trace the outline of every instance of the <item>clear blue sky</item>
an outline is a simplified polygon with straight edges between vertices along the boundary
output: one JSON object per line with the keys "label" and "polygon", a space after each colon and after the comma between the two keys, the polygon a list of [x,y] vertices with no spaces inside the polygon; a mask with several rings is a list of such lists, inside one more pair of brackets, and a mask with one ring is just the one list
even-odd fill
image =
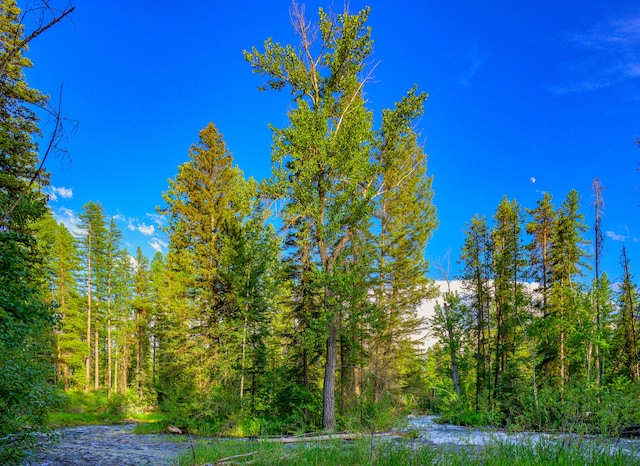
{"label": "clear blue sky", "polygon": [[[433,179],[440,226],[426,252],[432,262],[450,249],[455,259],[463,242],[463,229],[476,213],[491,217],[504,194],[531,208],[546,190],[553,195],[557,207],[570,189],[578,189],[589,225],[593,223],[591,182],[598,176],[604,186],[606,247],[605,267],[613,280],[621,275],[618,260],[622,244],[626,244],[636,276],[640,278],[640,150],[633,144],[640,131],[640,4],[626,1],[451,2],[446,0],[350,1],[352,13],[370,4],[376,80],[366,90],[371,109],[379,116],[382,108],[390,107],[415,83],[430,96],[419,126]],[[290,94],[257,91],[261,78],[253,75],[241,52],[268,39],[297,44],[289,19],[290,1],[168,1],[78,0],[71,19],[55,26],[33,42],[29,55],[35,67],[26,74],[31,85],[55,97],[64,82],[62,106],[68,117],[80,123],[65,145],[72,159],[70,167],[53,158],[47,164],[57,199],[50,204],[57,217],[71,226],[82,205],[91,200],[101,203],[109,216],[117,216],[131,253],[139,244],[150,257],[155,249],[166,251],[166,236],[159,231],[155,209],[179,165],[188,160],[188,149],[209,120],[218,126],[244,175],[261,179],[269,175],[271,135],[267,125],[285,126]],[[316,20],[319,5],[329,10],[331,2],[308,1],[306,15]],[[333,9],[342,11],[342,2],[336,1]]]}

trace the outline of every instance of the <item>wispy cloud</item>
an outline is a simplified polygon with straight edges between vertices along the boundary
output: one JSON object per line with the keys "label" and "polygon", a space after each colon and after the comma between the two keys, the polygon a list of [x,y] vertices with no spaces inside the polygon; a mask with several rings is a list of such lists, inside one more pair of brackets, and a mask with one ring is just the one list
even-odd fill
{"label": "wispy cloud", "polygon": [[138,225],[137,230],[144,235],[149,236],[153,235],[155,231],[155,227],[152,225],[147,225],[144,223]]}
{"label": "wispy cloud", "polygon": [[585,31],[568,34],[569,42],[578,53],[574,60],[563,65],[561,84],[550,87],[552,91],[561,94],[584,92],[605,88],[621,82],[640,77],[640,15],[632,17],[609,19],[602,22]]}
{"label": "wispy cloud", "polygon": [[623,242],[630,241],[636,243],[640,241],[640,239],[632,235],[631,231],[627,225],[624,225],[618,228],[624,232],[620,233],[612,230],[606,231],[605,236],[613,241]]}
{"label": "wispy cloud", "polygon": [[61,187],[50,186],[47,188],[47,192],[50,201],[58,201],[59,198],[66,199],[71,199],[73,196],[73,192],[71,188]]}
{"label": "wispy cloud", "polygon": [[164,241],[159,238],[155,237],[148,241],[149,246],[158,252],[162,253],[168,246],[168,244]]}
{"label": "wispy cloud", "polygon": [[[127,229],[131,231],[137,231],[141,233],[146,236],[150,236],[155,233],[155,229],[154,225],[148,225],[144,222],[140,222],[137,218],[126,218],[127,225]],[[120,220],[124,220],[123,216]]]}
{"label": "wispy cloud", "polygon": [[165,221],[165,217],[162,215],[154,213],[147,213],[146,216],[150,218],[156,225],[160,226],[164,225]]}
{"label": "wispy cloud", "polygon": [[474,46],[466,53],[463,65],[465,67],[458,79],[459,84],[464,87],[469,87],[483,62],[483,59],[476,44],[476,46]]}
{"label": "wispy cloud", "polygon": [[624,242],[624,241],[630,237],[623,235],[617,233],[613,231],[606,231],[606,237],[614,241]]}
{"label": "wispy cloud", "polygon": [[77,236],[83,231],[79,226],[80,221],[76,213],[70,209],[65,207],[60,207],[56,209],[52,209],[52,213],[54,218],[58,223],[62,223],[71,233]]}

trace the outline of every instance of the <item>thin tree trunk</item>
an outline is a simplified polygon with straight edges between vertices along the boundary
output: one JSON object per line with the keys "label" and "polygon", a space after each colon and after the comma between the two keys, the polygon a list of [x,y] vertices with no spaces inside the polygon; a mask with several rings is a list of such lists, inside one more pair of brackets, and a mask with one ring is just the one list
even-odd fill
{"label": "thin tree trunk", "polygon": [[118,350],[117,337],[116,340],[115,356],[114,373],[114,384],[113,391],[118,394],[118,379],[119,381],[118,374],[119,361],[118,356]]}
{"label": "thin tree trunk", "polygon": [[92,306],[91,297],[91,236],[89,231],[88,240],[88,245],[87,249],[88,253],[88,258],[87,265],[88,263],[87,284],[87,355],[85,361],[86,379],[85,392],[89,393],[90,386],[91,372],[91,304]]}
{"label": "thin tree trunk", "polygon": [[246,313],[248,310],[248,302],[245,309],[245,316],[243,326],[243,338],[242,345],[241,368],[240,393],[240,398],[242,401],[244,393],[245,373],[245,367],[247,331],[248,317]]}
{"label": "thin tree trunk", "polygon": [[111,291],[112,293],[111,274],[112,272],[110,268],[109,273],[108,284],[107,313],[107,381],[107,396],[109,400],[111,398],[112,386],[112,352],[111,329]]}
{"label": "thin tree trunk", "polygon": [[454,386],[454,390],[459,397],[461,395],[460,380],[459,374],[456,354],[455,349],[452,344],[452,336],[450,336],[450,352],[452,371],[452,379]]}
{"label": "thin tree trunk", "polygon": [[328,328],[328,336],[326,346],[326,355],[325,370],[323,386],[323,426],[326,431],[335,431],[335,384],[337,360],[337,329],[334,316]]}
{"label": "thin tree trunk", "polygon": [[98,326],[96,321],[95,330],[94,355],[94,390],[99,390],[99,331]]}
{"label": "thin tree trunk", "polygon": [[126,334],[125,339],[122,358],[121,391],[122,393],[126,393],[128,381],[127,375],[129,367],[128,353],[129,351],[128,344]]}
{"label": "thin tree trunk", "polygon": [[137,392],[139,397],[142,397],[142,387],[141,376],[142,372],[141,368],[142,358],[142,337],[143,339],[140,312],[138,312],[138,327],[138,332],[136,344],[136,386]]}
{"label": "thin tree trunk", "polygon": [[[107,327],[107,343],[108,347],[107,350],[108,364],[107,373],[108,371],[107,378],[107,396],[109,400],[111,398],[112,386],[112,350],[111,345],[112,347],[111,334],[111,321],[110,310],[108,310]],[[110,306],[108,303],[108,309]]]}

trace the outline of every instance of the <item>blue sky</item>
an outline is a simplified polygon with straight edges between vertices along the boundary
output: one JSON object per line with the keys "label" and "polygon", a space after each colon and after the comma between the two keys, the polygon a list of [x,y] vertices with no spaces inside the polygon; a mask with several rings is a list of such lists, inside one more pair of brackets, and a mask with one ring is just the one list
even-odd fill
{"label": "blue sky", "polygon": [[[640,151],[633,142],[640,133],[640,4],[625,1],[453,2],[444,0],[350,1],[350,12],[370,4],[375,69],[373,81],[366,90],[369,106],[378,118],[382,109],[391,106],[415,83],[430,95],[419,125],[433,180],[440,225],[425,253],[432,262],[450,249],[455,259],[463,242],[463,229],[476,213],[491,217],[504,195],[531,209],[546,190],[553,195],[557,207],[571,188],[579,191],[588,224],[593,224],[592,183],[597,176],[604,187],[605,268],[614,279],[620,276],[618,262],[621,246],[626,245],[633,269],[640,275]],[[72,18],[59,24],[31,43],[29,55],[35,66],[26,73],[29,84],[56,97],[63,82],[62,107],[67,117],[79,123],[64,145],[71,159],[53,158],[46,163],[51,175],[52,208],[58,219],[72,227],[81,206],[91,200],[100,202],[109,216],[116,216],[131,253],[139,244],[147,255],[166,250],[166,237],[159,229],[160,220],[154,211],[178,166],[188,160],[188,149],[209,120],[216,124],[244,174],[259,179],[269,176],[271,135],[267,125],[285,126],[290,94],[257,91],[261,78],[253,75],[241,52],[271,37],[280,42],[298,44],[289,20],[290,1],[248,1],[132,2],[120,0],[78,0]],[[307,16],[315,20],[319,6],[329,10],[331,2],[308,1],[306,5]],[[335,2],[334,10],[342,11],[342,2]]]}

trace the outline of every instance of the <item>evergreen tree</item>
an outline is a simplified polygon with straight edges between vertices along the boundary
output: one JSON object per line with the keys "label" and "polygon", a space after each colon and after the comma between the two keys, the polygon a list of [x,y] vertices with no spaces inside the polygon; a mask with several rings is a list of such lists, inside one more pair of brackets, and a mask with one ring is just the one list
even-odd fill
{"label": "evergreen tree", "polygon": [[113,290],[114,298],[112,323],[114,324],[113,335],[113,392],[125,393],[129,385],[129,373],[131,368],[133,350],[136,346],[135,341],[136,332],[133,307],[134,297],[134,290],[133,280],[134,272],[132,264],[132,258],[125,248],[117,257],[115,267],[116,272],[113,278]]}
{"label": "evergreen tree", "polygon": [[516,201],[510,201],[505,197],[499,205],[494,217],[495,225],[492,230],[493,258],[493,279],[496,333],[495,337],[494,396],[499,395],[504,402],[510,403],[518,396],[515,382],[522,378],[521,370],[524,364],[521,360],[521,351],[525,342],[529,347],[532,360],[533,390],[536,393],[535,365],[535,357],[532,344],[523,323],[529,323],[528,312],[528,298],[524,284],[528,277],[526,269],[528,261],[521,234],[523,221],[520,207]]}
{"label": "evergreen tree", "polygon": [[54,333],[56,347],[55,352],[56,383],[66,390],[77,387],[80,381],[84,357],[86,351],[79,337],[85,324],[82,323],[82,305],[78,291],[77,275],[81,269],[79,253],[74,238],[64,225],[55,221],[49,213],[38,224],[38,242],[45,260],[43,265],[46,272],[46,289],[51,303],[56,306],[56,311],[59,321]]}
{"label": "evergreen tree", "polygon": [[639,300],[637,287],[633,281],[629,260],[626,249],[623,245],[620,261],[623,270],[623,274],[618,293],[618,319],[614,339],[613,354],[616,358],[613,373],[622,373],[634,381],[640,381],[640,358],[638,352],[638,322]]}
{"label": "evergreen tree", "polygon": [[481,409],[482,398],[483,393],[487,393],[487,404],[491,398],[491,354],[490,350],[491,332],[491,317],[490,313],[492,300],[491,281],[493,277],[492,262],[492,255],[493,247],[489,230],[485,217],[475,216],[467,227],[461,258],[463,265],[462,277],[464,289],[470,298],[469,309],[473,314],[470,320],[474,322],[476,365],[476,374],[475,407],[476,411]]}
{"label": "evergreen tree", "polygon": [[109,399],[111,396],[113,381],[113,357],[112,324],[118,276],[118,260],[121,253],[120,244],[122,234],[116,224],[115,219],[111,218],[106,239],[105,262],[105,273],[106,305],[107,355],[107,375],[106,379],[107,393]]}
{"label": "evergreen tree", "polygon": [[150,266],[150,288],[151,312],[149,323],[151,346],[151,384],[154,388],[157,386],[158,352],[161,342],[160,336],[163,319],[166,312],[167,304],[164,300],[164,291],[167,287],[166,278],[166,266],[164,258],[161,252],[156,252],[152,259]]}
{"label": "evergreen tree", "polygon": [[532,278],[538,283],[542,297],[540,306],[545,314],[547,311],[549,277],[551,270],[549,251],[551,246],[551,237],[556,218],[556,214],[552,201],[552,197],[549,193],[545,192],[542,199],[538,201],[536,209],[526,209],[531,217],[530,221],[526,226],[526,232],[534,237],[529,246],[532,271]]}
{"label": "evergreen tree", "polygon": [[179,405],[212,396],[216,390],[223,391],[233,378],[232,336],[229,332],[238,310],[228,304],[229,288],[221,277],[221,262],[226,260],[222,255],[225,237],[237,229],[252,209],[252,184],[245,181],[241,172],[233,163],[233,159],[216,127],[211,123],[200,132],[199,142],[191,147],[189,161],[180,166],[177,176],[169,182],[169,190],[162,194],[167,206],[161,210],[168,220],[167,231],[170,237],[169,251],[167,257],[167,271],[169,283],[168,298],[172,305],[166,317],[162,338],[164,343],[161,347],[163,362],[160,372],[159,390]]}
{"label": "evergreen tree", "polygon": [[43,291],[42,256],[36,245],[34,223],[46,213],[46,198],[42,188],[48,184],[48,175],[42,165],[46,152],[41,155],[36,140],[40,134],[37,117],[32,107],[46,104],[46,97],[39,91],[30,87],[24,78],[24,69],[30,67],[31,63],[24,54],[30,41],[49,27],[53,22],[25,36],[22,13],[14,0],[5,0],[0,3],[0,291],[0,406],[0,463],[12,459],[23,450],[22,446],[36,438],[28,432],[43,427],[47,411],[53,402],[48,379],[51,369],[49,356],[52,350],[50,338],[54,316]]}
{"label": "evergreen tree", "polygon": [[131,305],[134,313],[134,322],[135,330],[134,334],[135,356],[135,373],[134,378],[136,391],[141,400],[148,385],[148,366],[150,350],[149,327],[149,322],[152,304],[150,299],[151,285],[149,274],[149,262],[139,246],[136,251],[135,264],[132,280],[133,290],[133,297]]}
{"label": "evergreen tree", "polygon": [[[579,213],[579,196],[576,190],[571,190],[567,195],[557,213],[557,219],[551,234],[550,260],[551,266],[549,288],[548,312],[543,323],[545,330],[554,342],[554,347],[551,354],[547,351],[542,362],[547,373],[547,377],[555,378],[560,385],[564,385],[569,379],[569,362],[575,356],[571,353],[581,348],[571,348],[568,344],[568,333],[577,323],[577,319],[580,302],[580,290],[577,280],[582,274],[587,265],[585,261],[587,255],[583,247],[588,243],[581,234],[589,229],[584,223],[584,214]],[[549,365],[552,369],[548,371]]]}
{"label": "evergreen tree", "polygon": [[79,240],[80,249],[85,268],[84,277],[85,282],[87,310],[86,340],[87,350],[85,358],[85,391],[89,392],[91,377],[92,347],[91,345],[93,340],[94,390],[99,388],[99,334],[100,318],[98,308],[99,301],[103,296],[104,273],[106,264],[107,230],[105,217],[102,207],[91,201],[83,206],[83,211],[79,216],[80,222],[79,226],[82,231]]}
{"label": "evergreen tree", "polygon": [[410,125],[422,112],[425,95],[417,95],[414,88],[393,110],[385,110],[378,140],[377,162],[381,168],[379,196],[377,202],[376,216],[380,223],[379,232],[376,232],[378,252],[373,252],[379,259],[377,266],[377,304],[381,323],[373,351],[379,366],[375,370],[378,387],[375,394],[378,400],[384,383],[392,384],[397,381],[401,362],[397,357],[400,353],[399,346],[416,342],[410,336],[415,335],[423,324],[417,317],[417,307],[427,298],[436,294],[427,275],[429,265],[424,256],[427,243],[437,225],[436,211],[433,203],[432,177],[427,177],[427,156],[417,144],[417,135]]}

